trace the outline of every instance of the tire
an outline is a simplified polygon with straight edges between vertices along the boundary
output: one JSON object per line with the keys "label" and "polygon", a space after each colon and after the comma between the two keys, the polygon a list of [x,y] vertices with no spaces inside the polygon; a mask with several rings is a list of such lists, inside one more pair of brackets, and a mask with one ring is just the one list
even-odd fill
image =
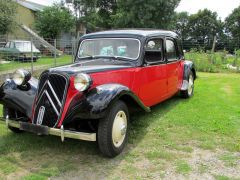
{"label": "tire", "polygon": [[190,71],[188,81],[188,89],[186,90],[181,91],[181,97],[185,98],[189,98],[193,96],[194,92],[194,75],[192,71]]}
{"label": "tire", "polygon": [[100,150],[104,156],[112,158],[120,154],[123,150],[127,142],[128,134],[129,114],[128,109],[126,105],[123,101],[117,101],[117,102],[113,104],[107,116],[99,121],[97,137],[98,141],[98,145]]}
{"label": "tire", "polygon": [[[11,118],[15,118],[15,111],[4,106],[3,107],[3,115],[6,120],[6,116],[9,115],[10,120]],[[8,130],[9,128],[12,132],[17,133],[22,133],[23,131],[17,128],[12,127],[8,127]]]}

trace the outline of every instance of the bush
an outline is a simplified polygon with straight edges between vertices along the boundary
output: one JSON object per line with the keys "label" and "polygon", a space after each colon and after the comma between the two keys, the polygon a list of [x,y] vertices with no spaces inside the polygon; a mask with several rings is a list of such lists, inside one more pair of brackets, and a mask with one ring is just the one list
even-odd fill
{"label": "bush", "polygon": [[204,72],[210,72],[214,73],[226,71],[231,71],[233,70],[229,70],[227,67],[228,64],[238,68],[239,70],[240,64],[240,50],[236,50],[235,53],[235,55],[229,55],[227,51],[221,51],[213,53],[209,51],[206,52],[206,53],[202,50],[196,49],[192,49],[191,51],[185,54],[186,59],[188,59],[194,62],[197,71]]}

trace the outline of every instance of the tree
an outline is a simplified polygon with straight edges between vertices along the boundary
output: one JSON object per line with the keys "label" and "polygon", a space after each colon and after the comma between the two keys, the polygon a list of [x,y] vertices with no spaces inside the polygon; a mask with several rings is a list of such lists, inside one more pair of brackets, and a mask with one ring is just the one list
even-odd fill
{"label": "tree", "polygon": [[68,31],[73,27],[74,23],[74,18],[71,13],[68,9],[62,6],[56,4],[50,7],[46,7],[43,11],[37,13],[37,18],[35,24],[37,30],[39,31],[40,35],[44,37],[45,38],[49,38],[53,39],[57,38],[60,34],[60,33],[64,31]]}
{"label": "tree", "polygon": [[175,20],[177,22],[173,23],[175,24],[174,30],[175,28],[175,30],[180,36],[182,40],[187,40],[185,39],[189,38],[189,16],[188,12],[179,12],[181,13],[176,13]]}
{"label": "tree", "polygon": [[229,35],[235,38],[239,38],[240,40],[240,5],[238,8],[234,9],[232,13],[226,18],[225,23],[225,27],[227,32],[231,34]]}
{"label": "tree", "polygon": [[196,39],[198,39],[199,44],[200,43],[204,43],[209,42],[209,40],[214,38],[214,36],[218,36],[222,33],[223,29],[223,24],[219,18],[218,20],[218,16],[216,12],[213,12],[207,9],[202,10],[198,11],[198,13],[194,14],[189,17],[189,21],[188,25],[189,31],[191,38]]}
{"label": "tree", "polygon": [[114,19],[112,20],[113,24],[114,27],[121,28],[157,28],[170,29],[172,26],[173,18],[175,13],[174,12],[175,8],[179,5],[180,0],[147,0],[149,1],[141,0],[118,0],[118,6],[117,13],[111,17]]}
{"label": "tree", "polygon": [[88,30],[89,31],[94,31],[98,28],[104,29],[108,29],[111,28],[112,24],[111,16],[116,13],[117,4],[116,0],[73,0],[72,4],[74,8],[74,12],[76,19],[76,26],[79,27],[79,24],[84,24]]}
{"label": "tree", "polygon": [[0,0],[0,34],[8,34],[6,33],[11,32],[11,30],[15,24],[15,20],[16,4],[13,0]]}

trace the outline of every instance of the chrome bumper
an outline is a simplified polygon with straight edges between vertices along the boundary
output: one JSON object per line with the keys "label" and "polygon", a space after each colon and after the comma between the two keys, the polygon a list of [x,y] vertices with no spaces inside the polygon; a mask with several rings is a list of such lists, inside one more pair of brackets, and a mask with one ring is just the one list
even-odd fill
{"label": "chrome bumper", "polygon": [[12,127],[17,128],[24,131],[35,133],[39,135],[52,135],[61,137],[61,139],[63,142],[65,138],[69,138],[81,140],[90,141],[96,141],[96,133],[92,133],[78,132],[74,131],[64,130],[63,126],[62,125],[60,129],[55,128],[51,128],[46,126],[42,126],[29,123],[11,120],[7,118],[6,119],[2,118],[0,118],[0,122],[5,123],[7,127]]}

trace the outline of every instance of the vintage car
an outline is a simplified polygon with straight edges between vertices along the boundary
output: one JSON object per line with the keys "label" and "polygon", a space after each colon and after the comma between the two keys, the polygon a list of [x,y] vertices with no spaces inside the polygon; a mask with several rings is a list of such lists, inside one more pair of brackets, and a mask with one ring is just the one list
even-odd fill
{"label": "vintage car", "polygon": [[[31,47],[31,42],[29,41],[16,40],[12,40],[12,41],[7,42],[5,46],[1,48],[0,49],[0,55],[2,55],[5,59],[12,60],[20,61],[24,62],[28,62],[32,60],[32,57],[34,62],[36,62],[39,57],[41,57],[41,55],[40,51],[36,48],[34,44],[32,44],[32,50]],[[33,58],[32,55],[32,51],[33,53]]]}
{"label": "vintage car", "polygon": [[17,70],[11,79],[7,79],[0,89],[0,101],[3,105],[3,112],[7,127],[14,132],[18,133],[24,131],[35,133],[39,135],[53,135],[61,137],[62,142],[65,138],[71,138],[90,141],[97,141],[100,150],[106,157],[114,157],[122,152],[126,144],[128,136],[130,116],[131,112],[140,109],[150,113],[150,107],[155,105],[179,93],[184,98],[190,98],[193,94],[196,75],[194,64],[190,61],[185,60],[182,48],[178,36],[174,32],[158,30],[114,30],[110,31],[100,32],[85,35],[80,39],[78,50],[75,57],[75,63],[60,67],[52,68],[43,72],[38,80],[31,76],[28,71],[21,69]]}

